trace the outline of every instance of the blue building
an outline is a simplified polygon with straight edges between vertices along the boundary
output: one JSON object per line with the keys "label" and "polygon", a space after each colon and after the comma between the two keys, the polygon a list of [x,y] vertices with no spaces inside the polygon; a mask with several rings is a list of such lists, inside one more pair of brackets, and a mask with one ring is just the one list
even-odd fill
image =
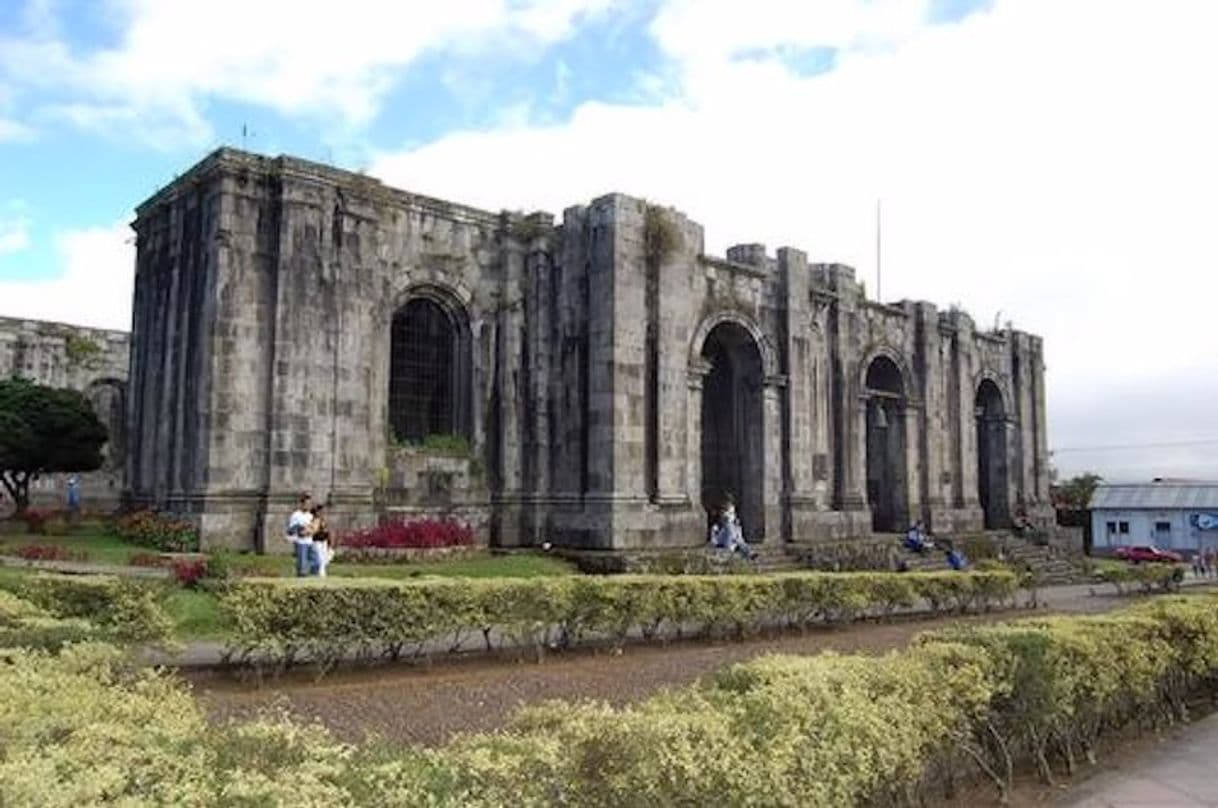
{"label": "blue building", "polygon": [[1151,545],[1164,549],[1189,551],[1207,547],[1218,547],[1218,482],[1178,482],[1165,481],[1143,484],[1118,484],[1097,486],[1090,503],[1093,549],[1102,551],[1124,546]]}

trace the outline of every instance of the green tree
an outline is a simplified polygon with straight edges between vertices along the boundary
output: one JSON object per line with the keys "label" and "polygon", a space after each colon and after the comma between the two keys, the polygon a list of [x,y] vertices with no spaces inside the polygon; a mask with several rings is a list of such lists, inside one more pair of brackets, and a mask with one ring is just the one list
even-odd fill
{"label": "green tree", "polygon": [[21,514],[28,508],[30,483],[44,473],[91,471],[100,468],[102,461],[101,449],[108,439],[107,431],[84,396],[77,391],[53,388],[20,378],[0,381],[0,481],[16,505],[16,513]]}
{"label": "green tree", "polygon": [[1087,472],[1065,480],[1055,486],[1055,494],[1053,498],[1058,507],[1077,509],[1086,509],[1096,488],[1103,480],[1102,476],[1091,472]]}

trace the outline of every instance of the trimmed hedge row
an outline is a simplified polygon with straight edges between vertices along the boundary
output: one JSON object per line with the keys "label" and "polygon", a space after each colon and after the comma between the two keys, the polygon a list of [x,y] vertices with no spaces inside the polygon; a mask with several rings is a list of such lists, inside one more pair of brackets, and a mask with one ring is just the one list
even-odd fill
{"label": "trimmed hedge row", "polygon": [[58,656],[10,651],[0,670],[0,799],[7,805],[142,804],[384,806],[683,806],[687,805],[846,806],[917,803],[954,777],[984,772],[1005,790],[1016,763],[1035,760],[1047,778],[1094,751],[1098,736],[1131,726],[1158,727],[1184,717],[1186,698],[1212,686],[1218,671],[1218,597],[1173,596],[1100,617],[1023,620],[1003,625],[945,630],[924,636],[908,650],[883,656],[768,657],[730,667],[705,682],[617,710],[601,704],[551,703],[523,711],[502,732],[465,737],[435,750],[342,745],[321,729],[277,719],[211,726],[186,689],[159,673],[129,669],[113,651],[75,645]]}
{"label": "trimmed hedge row", "polygon": [[1113,585],[1119,595],[1134,589],[1147,593],[1158,591],[1164,592],[1179,588],[1184,579],[1185,571],[1184,566],[1173,564],[1143,564],[1136,565],[1126,564],[1105,564],[1095,571],[1096,580]]}
{"label": "trimmed hedge row", "polygon": [[814,624],[848,622],[864,615],[884,616],[924,601],[935,612],[985,609],[1014,597],[1018,578],[1009,571],[969,573],[793,573],[776,575],[563,577],[540,579],[435,579],[409,582],[367,579],[255,579],[236,582],[222,598],[233,627],[230,656],[286,666],[303,657],[327,665],[346,657],[399,657],[406,653],[423,654],[439,645],[455,650],[479,634],[488,650],[500,638],[541,654],[546,647],[566,647],[590,635],[621,645],[630,635],[649,639],[686,633],[740,635],[768,626],[806,627]]}
{"label": "trimmed hedge row", "polygon": [[26,578],[16,585],[15,594],[56,618],[86,620],[95,625],[102,636],[124,643],[158,641],[170,637],[172,621],[158,599],[156,590],[143,584],[111,576],[88,576],[41,574]]}
{"label": "trimmed hedge row", "polygon": [[75,618],[56,618],[37,606],[8,592],[0,591],[0,648],[30,648],[56,650],[68,643],[99,639],[101,634],[96,627],[86,621]]}

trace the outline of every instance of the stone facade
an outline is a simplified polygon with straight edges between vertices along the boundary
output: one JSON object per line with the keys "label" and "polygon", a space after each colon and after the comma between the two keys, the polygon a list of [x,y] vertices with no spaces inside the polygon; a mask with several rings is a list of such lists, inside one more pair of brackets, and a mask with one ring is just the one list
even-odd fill
{"label": "stone facade", "polygon": [[287,157],[271,158],[225,149],[212,154],[139,207],[127,486],[132,500],[191,514],[209,545],[269,547],[301,489],[330,501],[335,523],[361,525],[388,514],[460,513],[494,546],[553,543],[589,551],[689,546],[705,541],[708,510],[733,495],[747,535],[753,540],[815,542],[900,530],[919,517],[938,533],[1004,526],[1018,509],[1047,522],[1048,483],[1041,339],[1018,331],[981,332],[965,313],[911,300],[891,305],[867,301],[850,267],[811,263],[799,249],[739,245],[722,258],[705,255],[702,227],[682,213],[616,193],[565,210],[559,223],[550,214],[491,213],[386,187],[374,179]]}
{"label": "stone facade", "polygon": [[[128,333],[46,322],[0,317],[0,378],[21,376],[49,386],[78,390],[85,393],[111,437],[103,451],[104,465],[96,472],[80,475],[81,506],[90,510],[109,510],[118,506],[123,488],[124,461],[126,450],[126,399],[129,353]],[[30,488],[31,504],[38,507],[62,507],[66,500],[65,484],[67,475],[53,474],[32,482]]]}

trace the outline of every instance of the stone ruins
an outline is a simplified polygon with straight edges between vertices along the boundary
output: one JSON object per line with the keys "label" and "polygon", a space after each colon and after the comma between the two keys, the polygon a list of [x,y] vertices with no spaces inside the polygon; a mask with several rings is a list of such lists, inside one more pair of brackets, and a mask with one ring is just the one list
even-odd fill
{"label": "stone ruins", "polygon": [[615,193],[553,215],[487,212],[387,187],[375,179],[300,160],[220,149],[138,207],[136,276],[126,435],[128,501],[187,514],[199,525],[206,546],[275,548],[287,513],[302,489],[330,503],[333,523],[353,527],[390,515],[450,514],[471,521],[492,547],[540,544],[611,551],[699,545],[707,539],[708,511],[732,496],[750,541],[818,543],[902,531],[917,518],[939,534],[1006,526],[1020,510],[1042,526],[1049,523],[1043,352],[1040,338],[1017,330],[981,331],[965,313],[915,301],[886,304],[867,300],[851,267],[811,263],[798,249],[739,244],[723,258],[705,255],[702,227],[683,213]]}
{"label": "stone ruins", "polygon": [[[123,487],[126,446],[126,386],[129,358],[129,334],[56,323],[0,317],[0,379],[18,375],[46,385],[83,391],[111,436],[103,451],[103,467],[94,473],[79,475],[83,507],[96,510],[111,510],[120,504]],[[31,504],[38,507],[64,507],[66,497],[65,482],[68,475],[54,474],[37,479],[30,485]]]}

